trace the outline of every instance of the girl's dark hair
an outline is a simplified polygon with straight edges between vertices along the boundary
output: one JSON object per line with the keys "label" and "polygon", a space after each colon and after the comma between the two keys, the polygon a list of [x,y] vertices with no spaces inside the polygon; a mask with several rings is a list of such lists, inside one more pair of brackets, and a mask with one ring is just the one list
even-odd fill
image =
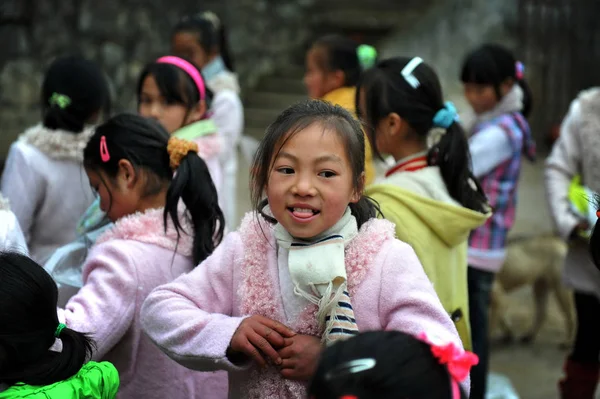
{"label": "girl's dark hair", "polygon": [[[382,61],[364,73],[359,81],[356,99],[356,108],[360,117],[364,120],[374,154],[381,158],[381,154],[376,146],[376,127],[380,121],[391,113],[397,113],[424,142],[433,127],[433,119],[437,112],[445,107],[440,83],[435,71],[423,62],[413,70],[412,74],[420,83],[416,90],[406,81],[401,72],[411,59],[400,57]],[[450,195],[464,207],[480,212],[487,212],[486,197],[471,169],[471,161],[467,138],[459,123],[453,122],[439,141],[428,150],[427,159],[429,165],[437,165]],[[360,99],[361,93],[364,93],[366,115],[361,115]]]}
{"label": "girl's dark hair", "polygon": [[[187,111],[184,121],[188,114],[200,101],[200,94],[199,90],[191,76],[180,68],[172,64],[153,62],[146,65],[140,76],[137,89],[138,105],[140,101],[145,79],[149,76],[154,77],[160,93],[168,104],[177,104],[185,106]],[[210,109],[213,94],[205,84],[205,95],[206,109]],[[191,61],[185,60],[189,63],[197,69]]]}
{"label": "girl's dark hair", "polygon": [[[365,149],[364,136],[362,132],[360,123],[344,108],[319,100],[306,100],[293,105],[284,110],[268,128],[253,159],[250,191],[252,203],[255,210],[271,223],[276,223],[275,219],[265,214],[263,210],[268,203],[268,199],[264,199],[264,189],[268,182],[274,160],[285,143],[296,134],[314,124],[320,124],[324,131],[336,134],[342,139],[351,168],[354,188],[359,190],[363,184]],[[378,205],[371,199],[362,195],[359,202],[348,204],[357,221],[358,227],[380,213]]]}
{"label": "girl's dark hair", "polygon": [[[363,399],[395,399],[400,398],[423,399],[452,399],[452,389],[450,376],[446,367],[433,356],[430,345],[400,331],[375,331],[364,333],[326,348],[322,355],[317,369],[309,388],[309,397],[316,399],[335,399],[350,395]],[[348,362],[364,360],[366,370],[354,372],[348,371]],[[468,398],[461,388],[461,399]]]}
{"label": "girl's dark hair", "polygon": [[0,319],[0,382],[10,385],[21,383],[33,385],[49,385],[70,378],[78,372],[86,361],[90,359],[94,346],[93,341],[83,334],[64,327],[59,337],[62,342],[62,352],[49,351],[55,340],[55,333],[59,324],[57,310],[58,289],[51,276],[37,263],[24,255],[14,252],[1,252],[0,257]]}
{"label": "girl's dark hair", "polygon": [[339,70],[343,71],[345,76],[344,87],[352,87],[356,85],[363,68],[362,67],[357,53],[358,47],[358,43],[351,39],[340,35],[328,35],[319,39],[313,44],[312,48],[319,48],[323,50],[323,56],[320,67],[324,70],[333,72]]}
{"label": "girl's dark hair", "polygon": [[[165,182],[169,183],[164,213],[164,225],[166,230],[169,215],[179,236],[181,232],[189,235],[192,233],[184,231],[178,215],[178,204],[181,198],[187,210],[185,217],[190,217],[194,230],[193,260],[198,264],[211,254],[223,237],[224,217],[218,203],[217,193],[205,162],[195,153],[190,152],[182,160],[175,174],[170,166],[170,159],[167,149],[169,134],[158,122],[131,114],[121,114],[110,119],[98,127],[84,150],[84,165],[87,170],[103,171],[110,179],[117,176],[120,160],[126,159],[137,169],[147,172],[144,195],[154,195],[160,192],[164,186]],[[111,159],[104,163],[101,158],[100,145],[102,137],[105,141]]]}
{"label": "girl's dark hair", "polygon": [[492,85],[499,101],[501,97],[500,87],[507,79],[511,79],[521,87],[524,93],[522,114],[526,117],[530,114],[533,105],[531,89],[525,80],[517,76],[517,61],[511,52],[502,46],[494,44],[485,44],[467,55],[462,66],[461,79],[462,83],[472,83],[486,85]]}
{"label": "girl's dark hair", "polygon": [[223,60],[226,67],[229,71],[234,72],[234,62],[228,44],[226,28],[222,21],[214,14],[202,13],[184,17],[174,28],[174,34],[182,32],[190,32],[197,35],[197,39],[199,44],[206,53],[217,50]]}
{"label": "girl's dark hair", "polygon": [[[97,113],[103,112],[107,116],[110,112],[110,97],[108,84],[100,68],[93,62],[77,56],[67,56],[55,60],[50,66],[45,75],[41,90],[42,119],[45,127],[51,129],[59,129],[79,134],[84,128],[86,122]],[[68,105],[61,106],[54,101],[57,96],[68,97]]]}

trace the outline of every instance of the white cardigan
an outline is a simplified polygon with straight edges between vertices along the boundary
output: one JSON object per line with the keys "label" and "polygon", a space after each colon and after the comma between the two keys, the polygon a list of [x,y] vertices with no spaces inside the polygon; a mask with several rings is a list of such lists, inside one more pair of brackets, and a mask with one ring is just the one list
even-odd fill
{"label": "white cardigan", "polygon": [[[567,115],[562,124],[559,138],[546,162],[545,181],[550,209],[559,233],[566,241],[577,224],[581,221],[571,210],[568,198],[568,189],[572,178],[577,174],[581,174],[583,184],[595,192],[600,192],[600,88],[594,88],[582,92],[573,102]],[[576,240],[570,247],[565,263],[563,275],[564,283],[578,292],[594,294],[600,298],[600,272],[593,264],[590,257],[587,244],[581,240]]]}
{"label": "white cardigan", "polygon": [[10,211],[8,201],[0,195],[0,250],[5,251],[15,251],[28,256],[28,251],[26,242],[21,229],[14,213]]}
{"label": "white cardigan", "polygon": [[32,258],[42,265],[57,248],[76,239],[76,226],[80,217],[92,202],[94,197],[82,165],[83,149],[92,132],[88,131],[78,134],[50,130],[39,125],[27,130],[10,148],[4,172],[0,184],[2,192],[10,202],[12,210],[16,216],[25,236]]}

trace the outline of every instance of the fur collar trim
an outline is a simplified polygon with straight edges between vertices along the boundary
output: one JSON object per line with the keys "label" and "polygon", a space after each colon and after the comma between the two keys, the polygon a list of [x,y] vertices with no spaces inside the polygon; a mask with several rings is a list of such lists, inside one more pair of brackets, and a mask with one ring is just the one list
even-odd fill
{"label": "fur collar trim", "polygon": [[474,133],[478,126],[486,122],[488,122],[502,115],[515,112],[521,112],[523,105],[524,92],[518,84],[515,84],[511,90],[507,93],[493,109],[485,113],[478,115],[471,109],[460,116],[460,122],[466,132],[470,135]]}
{"label": "fur collar trim", "polygon": [[87,143],[93,134],[94,128],[88,128],[77,134],[61,130],[54,130],[46,128],[41,123],[26,130],[18,139],[35,147],[52,159],[73,161],[83,163],[83,151]]}
{"label": "fur collar trim", "polygon": [[146,210],[144,213],[136,213],[122,218],[117,221],[114,226],[98,238],[97,243],[101,243],[117,239],[132,240],[155,245],[178,253],[184,256],[191,257],[193,246],[193,237],[186,233],[193,233],[193,228],[191,223],[186,216],[180,216],[183,229],[178,242],[177,237],[177,233],[169,217],[167,220],[167,230],[166,235],[164,230],[163,217],[164,208]]}
{"label": "fur collar trim", "polygon": [[9,200],[0,193],[0,210],[4,210],[9,211],[10,209],[10,204]]}
{"label": "fur collar trim", "polygon": [[[284,311],[279,296],[278,276],[269,268],[269,264],[277,263],[276,244],[272,226],[261,217],[252,212],[247,214],[243,220],[239,231],[245,246],[244,260],[241,266],[242,283],[239,291],[241,298],[241,314],[258,314],[285,323]],[[370,265],[385,242],[395,238],[395,227],[390,221],[373,218],[361,227],[357,236],[346,246],[345,261],[347,271],[349,292],[352,297],[370,269]],[[283,379],[274,367],[260,369],[253,367],[246,389],[249,399],[274,399],[282,397],[300,399],[306,397],[306,386],[299,382]],[[309,304],[290,327],[299,333],[316,336],[320,336],[316,315],[317,305]]]}
{"label": "fur collar trim", "polygon": [[237,75],[231,72],[227,71],[223,71],[215,76],[214,78],[207,81],[207,86],[215,93],[224,90],[231,90],[239,94],[240,92],[240,88],[238,80]]}

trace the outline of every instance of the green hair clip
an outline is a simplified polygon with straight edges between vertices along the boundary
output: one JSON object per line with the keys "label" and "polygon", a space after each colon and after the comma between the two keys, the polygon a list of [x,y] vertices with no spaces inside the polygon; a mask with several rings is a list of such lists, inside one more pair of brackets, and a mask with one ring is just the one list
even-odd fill
{"label": "green hair clip", "polygon": [[377,58],[377,50],[372,46],[364,44],[360,44],[357,49],[357,54],[360,64],[363,69],[367,69],[374,66]]}
{"label": "green hair clip", "polygon": [[59,323],[55,332],[54,336],[57,338],[59,338],[62,332],[67,326],[63,323]]}
{"label": "green hair clip", "polygon": [[49,104],[58,106],[60,109],[64,109],[68,107],[71,103],[71,99],[67,95],[61,94],[54,92],[50,98],[49,100]]}

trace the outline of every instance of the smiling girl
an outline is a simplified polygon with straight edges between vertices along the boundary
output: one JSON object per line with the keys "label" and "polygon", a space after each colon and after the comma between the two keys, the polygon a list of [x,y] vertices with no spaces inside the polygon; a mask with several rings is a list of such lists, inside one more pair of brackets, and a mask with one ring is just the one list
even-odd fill
{"label": "smiling girl", "polygon": [[314,372],[319,355],[324,345],[353,336],[362,330],[399,330],[412,334],[433,330],[450,341],[461,345],[455,327],[443,308],[412,249],[406,244],[394,239],[394,226],[388,221],[376,219],[377,207],[362,194],[364,184],[364,141],[360,123],[342,108],[322,101],[312,100],[292,106],[282,113],[268,129],[254,160],[252,179],[252,195],[255,211],[246,216],[239,230],[228,235],[212,256],[188,274],[155,290],[147,299],[142,309],[142,323],[148,336],[173,359],[189,368],[204,371],[222,369],[230,371],[230,398],[306,398],[306,382]]}
{"label": "smiling girl", "polygon": [[93,358],[111,361],[121,374],[120,398],[223,398],[226,387],[226,376],[195,373],[178,365],[157,349],[142,332],[139,322],[139,311],[146,296],[152,289],[190,271],[211,253],[222,237],[224,223],[222,213],[218,206],[216,192],[205,163],[196,154],[198,145],[171,137],[165,129],[157,123],[137,115],[118,115],[98,127],[84,151],[84,165],[91,186],[100,196],[100,207],[115,224],[113,228],[99,237],[83,267],[83,286],[58,315],[69,328],[92,333],[98,347]]}

